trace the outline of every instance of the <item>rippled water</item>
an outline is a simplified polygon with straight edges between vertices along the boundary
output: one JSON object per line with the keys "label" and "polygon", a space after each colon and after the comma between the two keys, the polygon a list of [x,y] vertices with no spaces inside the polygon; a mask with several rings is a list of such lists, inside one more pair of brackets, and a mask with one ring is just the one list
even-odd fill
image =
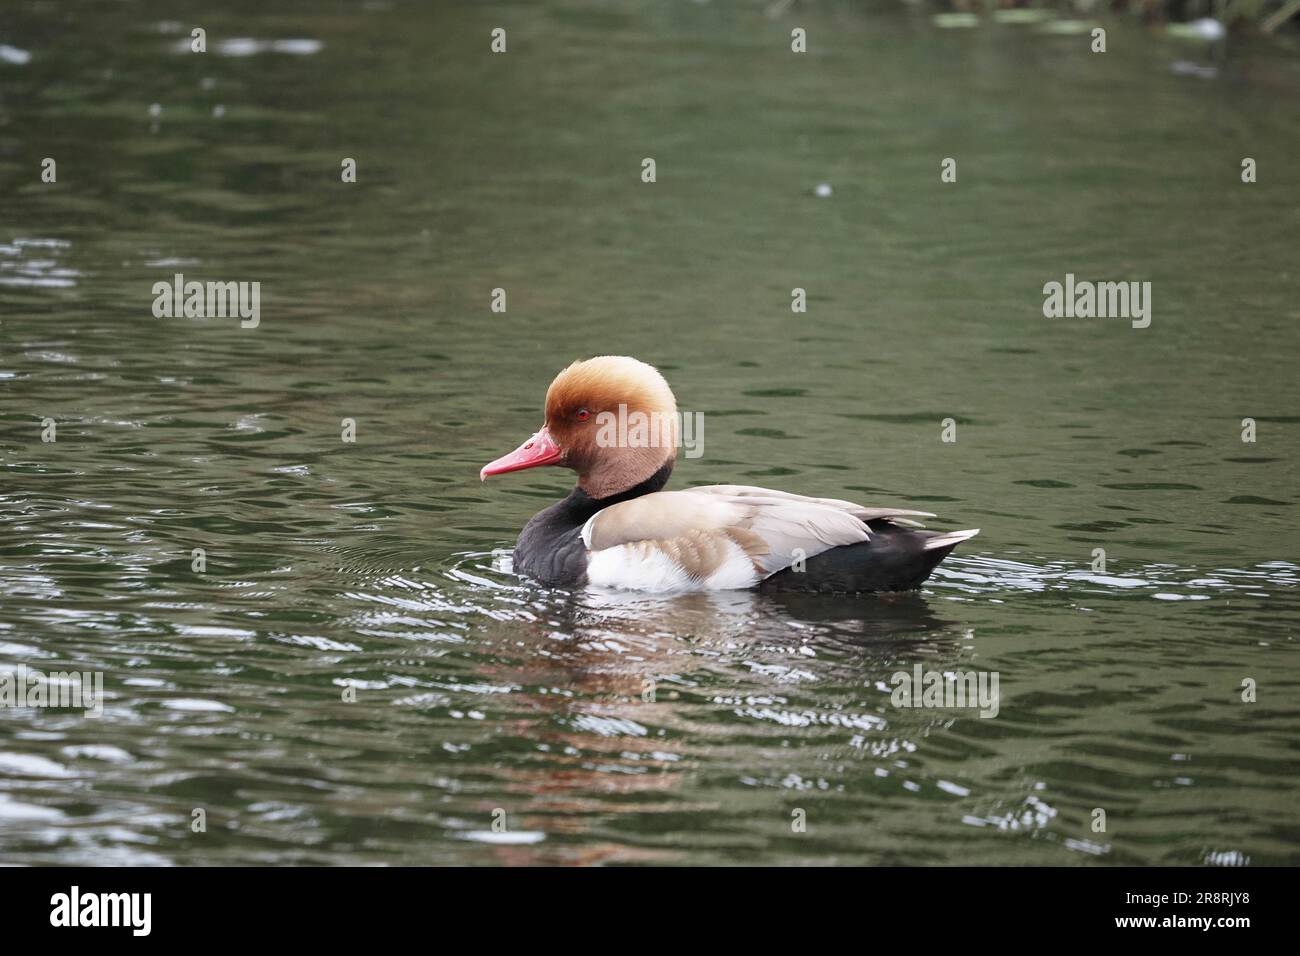
{"label": "rippled water", "polygon": [[[262,4],[173,12],[208,29],[209,53],[187,53],[188,20],[161,23],[152,4],[8,5],[1,29],[0,88],[0,666],[104,672],[105,713],[0,709],[0,861],[23,863],[1297,863],[1297,548],[1296,273],[1300,65],[1284,46],[1233,40],[1223,62],[1115,21],[1104,58],[1074,35],[1003,23],[952,31],[894,8],[811,3],[771,18],[758,3],[567,3],[487,6]],[[684,409],[705,413],[705,456],[678,462],[677,484],[735,481],[939,512],[936,528],[984,528],[917,595],[871,598],[718,594],[668,597],[548,591],[512,575],[509,547],[528,515],[566,492],[565,475],[533,472],[479,483],[476,470],[536,428],[545,384],[575,356],[632,353],[664,368]],[[1043,318],[1041,288],[1066,274],[1153,282],[1153,324]],[[151,285],[180,271],[190,278],[262,282],[262,322],[153,318]],[[1000,713],[892,707],[890,677],[915,666],[1000,674]],[[793,25],[809,29],[809,54],[787,53]],[[494,26],[509,28],[509,54],[487,53]],[[939,184],[939,160],[958,158],[958,183]],[[1259,182],[1240,183],[1241,157],[1258,159]],[[793,287],[808,289],[809,313],[790,313]],[[639,182],[644,156],[657,158],[658,182]],[[358,182],[340,183],[342,158],[357,159]],[[488,311],[495,287],[508,290],[508,312]],[[57,159],[57,183],[40,181],[43,157]],[[942,419],[956,420],[957,442],[939,441]]]}

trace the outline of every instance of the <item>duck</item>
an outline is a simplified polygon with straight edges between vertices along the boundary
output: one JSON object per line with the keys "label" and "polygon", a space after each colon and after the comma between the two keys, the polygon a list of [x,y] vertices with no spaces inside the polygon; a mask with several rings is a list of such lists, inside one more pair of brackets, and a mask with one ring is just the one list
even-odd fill
{"label": "duck", "polygon": [[980,529],[940,532],[925,530],[917,519],[935,517],[929,512],[863,505],[840,499],[808,496],[740,484],[703,485],[665,491],[676,462],[680,429],[675,396],[662,374],[654,366],[628,356],[602,355],[572,363],[555,377],[545,395],[543,426],[514,450],[481,467],[480,479],[546,466],[564,467],[576,473],[576,484],[569,496],[534,515],[520,532],[513,555],[514,571],[547,587],[574,589],[592,587],[661,593],[744,589],[852,594],[915,591],[958,544],[977,535]]}

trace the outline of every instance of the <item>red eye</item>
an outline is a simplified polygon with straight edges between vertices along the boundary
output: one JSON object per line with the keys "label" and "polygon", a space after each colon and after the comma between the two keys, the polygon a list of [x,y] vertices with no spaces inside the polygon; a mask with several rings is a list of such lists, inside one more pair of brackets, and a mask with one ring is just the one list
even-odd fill
{"label": "red eye", "polygon": [[575,416],[578,421],[584,422],[590,418],[590,412],[585,408],[583,408],[578,410]]}

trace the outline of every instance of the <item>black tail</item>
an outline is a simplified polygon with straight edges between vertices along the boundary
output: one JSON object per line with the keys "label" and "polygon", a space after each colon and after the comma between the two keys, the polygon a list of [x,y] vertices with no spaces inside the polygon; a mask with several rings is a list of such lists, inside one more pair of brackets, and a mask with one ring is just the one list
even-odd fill
{"label": "black tail", "polygon": [[942,533],[905,528],[883,519],[868,522],[873,537],[867,542],[833,548],[807,560],[802,572],[790,567],[770,576],[759,585],[762,591],[808,591],[842,593],[903,591],[916,589],[929,577],[935,567],[961,542],[977,534],[978,530]]}

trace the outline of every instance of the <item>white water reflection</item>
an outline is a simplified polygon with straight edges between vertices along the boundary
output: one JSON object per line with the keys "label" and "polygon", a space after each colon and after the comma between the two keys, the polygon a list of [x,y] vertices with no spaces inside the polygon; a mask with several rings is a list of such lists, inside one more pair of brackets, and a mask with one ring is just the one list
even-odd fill
{"label": "white water reflection", "polygon": [[927,586],[939,591],[954,590],[964,593],[981,594],[1005,590],[1016,591],[1070,590],[1085,593],[1123,592],[1144,589],[1152,591],[1151,597],[1162,600],[1209,600],[1211,595],[1196,592],[1207,590],[1228,592],[1257,591],[1262,586],[1290,588],[1300,584],[1300,566],[1286,561],[1264,562],[1246,569],[1226,568],[1201,569],[1196,567],[1168,564],[1144,565],[1127,574],[1101,574],[1076,564],[1049,562],[1041,565],[983,556],[953,556],[939,566]]}

